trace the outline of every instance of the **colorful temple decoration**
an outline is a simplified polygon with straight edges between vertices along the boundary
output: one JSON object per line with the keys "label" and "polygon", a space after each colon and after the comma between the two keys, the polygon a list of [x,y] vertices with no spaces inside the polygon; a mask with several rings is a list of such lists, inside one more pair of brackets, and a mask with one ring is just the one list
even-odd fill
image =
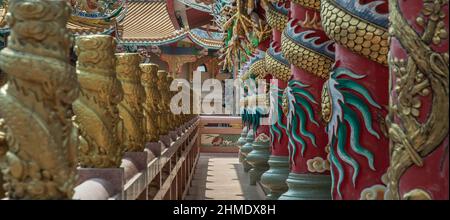
{"label": "colorful temple decoration", "polygon": [[72,7],[72,12],[67,27],[74,35],[99,34],[110,34],[119,36],[120,28],[119,24],[124,18],[127,13],[127,5],[125,0],[85,0],[83,1],[69,0],[69,2]]}
{"label": "colorful temple decoration", "polygon": [[336,42],[335,63],[334,68],[323,88],[322,97],[323,119],[328,123],[327,128],[330,155],[332,182],[332,193],[333,199],[382,199],[386,187],[382,182],[382,178],[389,164],[389,143],[386,124],[384,120],[387,113],[388,99],[388,86],[389,72],[387,67],[388,41],[388,1],[355,1],[339,0],[335,1],[323,0],[321,4],[321,15],[323,27],[328,36]]}
{"label": "colorful temple decoration", "polygon": [[282,54],[281,47],[281,36],[288,19],[288,14],[289,2],[280,1],[279,3],[271,3],[266,7],[267,21],[273,29],[272,34],[272,38],[270,46],[266,53],[265,62],[267,71],[272,77],[270,84],[270,90],[269,94],[270,106],[269,118],[270,122],[271,154],[268,162],[270,169],[264,173],[261,179],[261,184],[268,189],[267,199],[278,199],[282,194],[288,190],[286,182],[289,172],[289,154],[287,128],[287,119],[284,113],[282,96],[284,91],[287,86],[287,82],[290,78],[292,74],[289,63]]}
{"label": "colorful temple decoration", "polygon": [[[0,114],[3,120],[0,156],[0,167],[4,182],[2,186],[6,192],[7,197],[11,199],[68,199],[72,197],[76,180],[77,152],[78,143],[77,136],[77,128],[73,126],[72,120],[73,114],[70,110],[73,102],[79,97],[79,84],[74,70],[68,61],[72,44],[72,40],[66,27],[66,23],[70,15],[70,6],[63,1],[33,1],[29,0],[21,1],[13,0],[8,2],[8,23],[10,30],[7,47],[0,51],[0,69],[8,75],[6,84],[2,86],[0,94]],[[37,24],[43,27],[37,34],[30,35],[29,29],[34,30]],[[28,74],[31,66],[34,74]]]}
{"label": "colorful temple decoration", "polygon": [[328,77],[334,58],[334,42],[327,37],[321,27],[319,9],[315,6],[320,5],[320,1],[310,1],[306,3],[302,1],[292,1],[290,10],[292,18],[288,23],[282,35],[282,50],[284,55],[291,64],[292,76],[283,95],[284,108],[287,115],[287,130],[289,138],[288,146],[290,151],[291,172],[287,180],[289,190],[280,199],[330,199],[331,180],[330,175],[330,164],[327,158],[327,139],[325,131],[325,124],[321,117],[320,112],[322,111],[320,103],[322,86]]}
{"label": "colorful temple decoration", "polygon": [[449,191],[449,153],[448,148],[449,144],[448,131],[449,127],[448,118],[449,105],[448,101],[449,93],[449,59],[448,55],[449,43],[448,35],[449,27],[448,1],[417,1],[413,2],[397,1],[389,1],[390,32],[391,36],[389,64],[391,76],[389,92],[390,98],[387,123],[390,140],[390,156],[389,167],[385,175],[384,182],[387,186],[386,199],[406,199],[411,200],[448,199]]}
{"label": "colorful temple decoration", "polygon": [[[261,192],[260,199],[279,200],[449,200],[449,0],[130,0],[0,0],[0,200],[33,199],[185,199],[190,192],[192,180],[202,152],[234,152],[240,164],[232,163],[233,169],[242,169],[249,185]],[[198,103],[208,95],[203,83],[210,79],[216,85],[232,78],[234,88],[217,94],[223,98],[220,109],[226,109],[229,102],[237,109],[211,116],[193,111]],[[173,98],[189,96],[189,106],[181,106],[187,112],[175,113]],[[209,149],[202,145],[202,136],[211,138]],[[183,87],[196,85],[200,78],[202,90]],[[183,100],[175,105],[185,105]]]}

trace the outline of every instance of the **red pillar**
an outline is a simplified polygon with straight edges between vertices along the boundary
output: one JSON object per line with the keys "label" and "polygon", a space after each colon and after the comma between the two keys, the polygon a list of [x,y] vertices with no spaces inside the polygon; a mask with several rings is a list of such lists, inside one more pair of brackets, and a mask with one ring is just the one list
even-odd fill
{"label": "red pillar", "polygon": [[322,113],[324,120],[328,123],[327,129],[330,152],[332,183],[332,199],[382,199],[386,188],[382,181],[382,177],[389,164],[389,143],[385,121],[388,103],[388,82],[389,76],[387,64],[388,42],[388,0],[372,0],[360,1],[338,0],[321,0],[321,15],[323,27],[328,36],[336,42],[335,61],[334,69],[324,86],[322,96]]}
{"label": "red pillar", "polygon": [[271,46],[267,51],[265,60],[266,64],[266,69],[273,78],[271,81],[270,102],[270,119],[277,122],[270,125],[271,145],[271,155],[268,162],[270,169],[263,174],[261,178],[261,184],[268,188],[270,192],[267,196],[268,199],[277,199],[282,193],[286,192],[288,188],[285,182],[288,176],[289,170],[289,152],[287,147],[288,139],[286,131],[286,118],[282,112],[282,101],[281,99],[283,91],[287,87],[287,82],[290,77],[291,73],[289,64],[281,53],[281,34],[287,22],[288,18],[289,1],[280,1],[276,3],[270,3],[266,12],[267,22],[273,29],[273,36]]}
{"label": "red pillar", "polygon": [[390,165],[385,179],[388,187],[386,199],[449,199],[449,170],[448,135],[449,105],[448,101],[449,89],[448,51],[449,43],[448,38],[449,24],[448,3],[444,5],[438,1],[426,3],[420,0],[414,1],[395,0],[390,1],[391,43],[390,58],[389,62],[391,78],[389,113],[388,120],[391,154]]}
{"label": "red pillar", "polygon": [[287,180],[289,190],[280,197],[280,199],[331,199],[331,189],[330,164],[327,158],[326,146],[328,142],[325,130],[326,124],[321,118],[321,107],[320,103],[322,86],[328,77],[334,58],[334,42],[329,39],[321,28],[320,17],[320,1],[311,4],[300,1],[293,1],[290,8],[291,16],[292,17],[283,33],[282,42],[283,53],[291,65],[293,76],[289,82],[283,98],[286,104],[288,125],[287,129],[289,140],[291,171]]}

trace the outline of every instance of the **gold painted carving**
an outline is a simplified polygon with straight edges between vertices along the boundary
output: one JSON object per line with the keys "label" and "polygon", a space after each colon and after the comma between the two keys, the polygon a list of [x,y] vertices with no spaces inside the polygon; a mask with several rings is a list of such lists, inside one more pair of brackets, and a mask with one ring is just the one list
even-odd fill
{"label": "gold painted carving", "polygon": [[320,11],[320,9],[321,1],[319,0],[292,0],[293,3],[299,4],[303,6],[304,7],[312,9],[319,11]]}
{"label": "gold painted carving", "polygon": [[75,51],[78,55],[77,68],[77,73],[81,88],[81,95],[73,105],[73,109],[76,115],[76,122],[79,128],[80,134],[79,160],[82,167],[101,168],[119,167],[123,153],[122,141],[123,139],[123,124],[119,115],[119,111],[117,106],[123,98],[123,92],[122,87],[116,76],[115,66],[116,60],[114,55],[115,43],[112,37],[105,35],[90,35],[88,36],[81,36],[76,39],[76,44]]}
{"label": "gold painted carving", "polygon": [[270,27],[279,31],[282,32],[286,26],[287,23],[289,18],[288,17],[288,16],[279,12],[270,4],[268,4],[268,10],[266,10],[267,14],[266,15],[267,23],[268,23]]}
{"label": "gold painted carving", "polygon": [[[402,175],[412,166],[422,166],[424,158],[441,145],[443,140],[448,136],[449,82],[449,59],[448,52],[444,53],[435,52],[431,47],[436,31],[440,31],[438,23],[447,18],[442,8],[449,1],[425,1],[423,13],[428,19],[424,25],[424,32],[420,35],[413,29],[403,16],[399,9],[398,0],[389,0],[391,28],[389,33],[398,40],[409,56],[406,60],[394,58],[389,59],[391,67],[391,76],[396,80],[394,89],[390,87],[390,91],[395,92],[395,96],[391,95],[387,124],[389,128],[389,135],[391,139],[391,155],[390,164],[384,180],[388,187],[385,197],[389,199],[400,199],[399,182]],[[420,96],[426,96],[432,99],[430,112],[420,112],[421,103],[419,99]],[[427,114],[426,119],[422,122],[417,118],[422,114]]]}
{"label": "gold painted carving", "polygon": [[124,140],[123,144],[125,148],[125,151],[130,151],[139,152],[144,150],[144,134],[145,134],[143,126],[144,121],[143,110],[143,103],[145,100],[145,92],[144,88],[141,84],[141,71],[139,66],[141,59],[140,55],[137,53],[120,53],[116,54],[117,60],[116,67],[117,77],[121,83],[124,93],[124,98],[120,104],[118,105],[120,117],[122,118],[124,126]]}
{"label": "gold painted carving", "polygon": [[157,75],[158,79],[157,82],[157,86],[159,91],[159,95],[161,98],[160,102],[158,104],[158,126],[160,133],[160,135],[167,135],[169,131],[169,117],[168,117],[170,112],[168,100],[170,100],[169,95],[169,87],[167,81],[167,72],[163,70],[158,70]]}
{"label": "gold painted carving", "polygon": [[4,127],[8,149],[3,148],[0,157],[0,166],[3,176],[4,185],[7,197],[11,199],[71,199],[76,178],[77,153],[77,132],[72,123],[71,104],[79,96],[79,87],[74,69],[68,64],[70,48],[72,44],[71,38],[66,28],[66,24],[70,14],[70,8],[66,1],[36,0],[10,0],[6,17],[11,31],[8,41],[8,46],[0,52],[0,67],[8,76],[8,82],[0,91],[0,114],[4,120]]}
{"label": "gold painted carving", "polygon": [[248,71],[249,72],[255,76],[256,76],[257,79],[264,79],[267,73],[265,65],[265,61],[264,59],[260,59],[262,60],[255,61],[250,67]]}
{"label": "gold painted carving", "polygon": [[177,116],[170,111],[170,100],[176,93],[172,91],[170,91],[170,86],[174,80],[173,77],[169,76],[167,76],[167,89],[168,95],[163,98],[167,99],[165,101],[166,106],[167,104],[168,114],[167,113],[168,120],[169,130],[174,130],[177,126]]}
{"label": "gold painted carving", "polygon": [[305,47],[299,44],[294,41],[283,32],[282,37],[282,49],[284,57],[292,64],[299,68],[303,69],[323,79],[328,79],[329,73],[331,71],[334,60],[327,57]]}
{"label": "gold painted carving", "polygon": [[145,131],[145,142],[158,142],[159,138],[159,131],[157,118],[158,112],[158,103],[160,99],[160,95],[157,86],[157,77],[158,65],[154,64],[147,63],[145,64],[139,64],[142,72],[141,82],[145,90],[146,94],[146,98],[143,106],[144,110],[145,126],[144,125]]}
{"label": "gold painted carving", "polygon": [[322,0],[321,7],[321,11],[322,25],[327,35],[341,45],[353,51],[354,52],[374,61],[386,66],[388,65],[387,56],[389,51],[388,32],[383,28],[376,26],[348,13],[344,10],[335,5],[334,0]]}
{"label": "gold painted carving", "polygon": [[321,110],[322,108],[321,114],[324,121],[328,123],[331,119],[333,108],[332,109],[331,99],[330,95],[328,91],[328,84],[326,83],[324,83],[321,94]]}
{"label": "gold painted carving", "polygon": [[265,64],[266,70],[270,73],[276,78],[280,80],[285,81],[287,82],[290,78],[292,74],[290,67],[290,66],[287,65],[277,60],[268,53],[266,53],[265,60]]}

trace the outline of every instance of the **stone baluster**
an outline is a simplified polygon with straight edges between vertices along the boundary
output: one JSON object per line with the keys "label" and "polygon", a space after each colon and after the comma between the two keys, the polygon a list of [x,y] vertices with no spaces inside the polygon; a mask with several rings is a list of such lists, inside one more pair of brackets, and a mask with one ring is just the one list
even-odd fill
{"label": "stone baluster", "polygon": [[0,52],[0,67],[8,76],[7,84],[0,89],[0,114],[4,121],[4,126],[8,148],[0,150],[0,167],[2,171],[5,191],[8,199],[71,199],[76,178],[77,150],[78,143],[76,130],[73,126],[71,106],[79,94],[79,87],[75,71],[68,62],[72,41],[66,26],[70,13],[70,7],[66,1],[36,0],[10,0],[8,7],[8,21],[11,33],[8,39],[8,46]]}
{"label": "stone baluster", "polygon": [[321,27],[320,18],[320,0],[311,1],[293,0],[290,9],[292,18],[288,23],[282,35],[282,50],[285,57],[290,62],[293,76],[289,81],[283,97],[284,108],[287,113],[287,130],[289,138],[290,159],[292,166],[287,182],[290,189],[279,198],[281,199],[312,199],[316,200],[331,199],[331,187],[330,164],[327,158],[327,135],[325,131],[326,123],[322,120],[320,100],[322,87],[328,76],[334,61],[334,42],[327,37]]}
{"label": "stone baluster", "polygon": [[123,90],[120,82],[117,78],[115,69],[116,59],[114,55],[115,45],[114,39],[110,36],[106,35],[90,35],[77,37],[75,51],[78,57],[77,66],[77,73],[81,88],[81,95],[73,105],[73,109],[76,115],[76,122],[78,126],[80,134],[80,142],[79,159],[81,167],[90,168],[116,168],[120,166],[124,150],[123,143],[123,124],[120,118],[119,113],[118,105],[123,99]]}
{"label": "stone baluster", "polygon": [[335,41],[335,64],[328,81],[324,85],[322,93],[322,117],[327,123],[327,128],[329,148],[329,159],[331,163],[332,187],[332,199],[382,199],[386,187],[381,180],[389,164],[389,142],[385,120],[384,120],[387,113],[389,76],[387,64],[387,55],[389,50],[388,35],[388,5],[387,0],[354,1],[346,0],[321,0],[321,16],[323,29],[330,38]]}
{"label": "stone baluster", "polygon": [[444,200],[449,199],[449,140],[448,136],[449,122],[449,68],[449,41],[448,37],[449,27],[448,1],[407,1],[389,0],[390,14],[390,30],[391,38],[389,63],[390,69],[390,91],[389,113],[387,120],[390,143],[390,165],[384,178],[387,188],[385,199],[405,199],[414,200],[431,199]]}
{"label": "stone baluster", "polygon": [[123,144],[125,148],[124,150],[128,152],[139,152],[143,151],[145,134],[143,124],[144,120],[142,103],[145,101],[145,92],[144,88],[141,84],[141,71],[139,67],[141,58],[138,53],[119,53],[115,55],[117,59],[116,68],[117,77],[121,83],[124,93],[124,97],[120,104],[118,105],[120,117],[122,118],[124,126],[124,139]]}

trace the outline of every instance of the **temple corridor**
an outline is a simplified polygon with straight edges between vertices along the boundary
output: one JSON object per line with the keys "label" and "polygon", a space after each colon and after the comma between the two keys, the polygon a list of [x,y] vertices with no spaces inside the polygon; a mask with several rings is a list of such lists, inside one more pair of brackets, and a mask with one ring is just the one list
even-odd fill
{"label": "temple corridor", "polygon": [[449,59],[449,0],[0,0],[0,200],[449,200]]}
{"label": "temple corridor", "polygon": [[249,185],[249,179],[243,170],[243,166],[239,162],[237,153],[201,153],[199,159],[192,182],[185,199],[190,200],[259,200],[264,199],[258,191],[257,186]]}

